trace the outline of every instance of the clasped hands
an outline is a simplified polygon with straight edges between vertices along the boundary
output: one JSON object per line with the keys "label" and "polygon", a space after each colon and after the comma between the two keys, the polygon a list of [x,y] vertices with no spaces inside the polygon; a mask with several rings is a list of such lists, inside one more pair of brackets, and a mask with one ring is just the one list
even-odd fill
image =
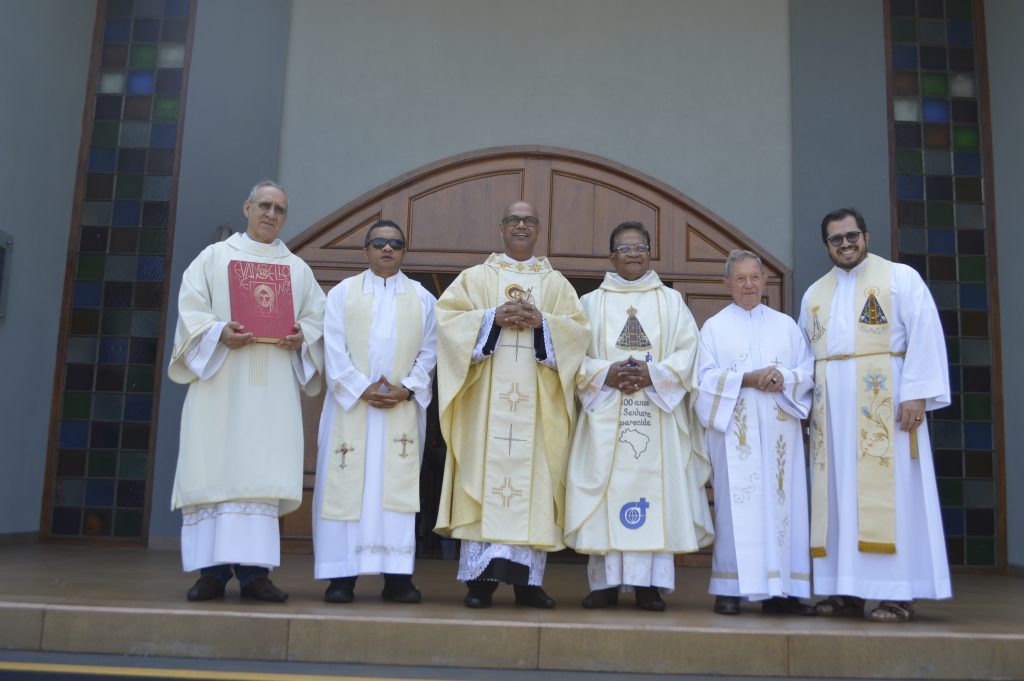
{"label": "clasped hands", "polygon": [[370,406],[382,409],[391,409],[401,402],[408,400],[412,393],[408,388],[391,384],[383,375],[375,382],[370,384],[361,394],[360,399],[365,400]]}
{"label": "clasped hands", "polygon": [[[238,321],[231,321],[226,324],[222,331],[220,341],[230,349],[237,349],[254,341],[253,333],[242,331],[243,327]],[[304,342],[304,337],[299,326],[297,324],[292,327],[297,332],[277,341],[275,345],[290,350],[299,350]]]}
{"label": "clasped hands", "polygon": [[540,328],[543,323],[543,316],[536,306],[520,298],[505,303],[496,308],[494,323],[501,327],[515,329]]}
{"label": "clasped hands", "polygon": [[606,376],[605,385],[627,394],[632,394],[652,385],[647,363],[631,356],[625,360],[613,363],[609,366]]}
{"label": "clasped hands", "polygon": [[769,366],[758,370],[745,372],[742,380],[741,387],[748,388],[754,388],[761,391],[771,393],[784,391],[784,375],[775,366]]}

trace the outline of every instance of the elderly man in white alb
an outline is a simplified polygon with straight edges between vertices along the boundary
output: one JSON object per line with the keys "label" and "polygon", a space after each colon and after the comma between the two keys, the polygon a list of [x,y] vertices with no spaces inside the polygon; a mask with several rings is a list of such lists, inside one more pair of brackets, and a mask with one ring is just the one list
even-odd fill
{"label": "elderly man in white alb", "polygon": [[952,595],[931,447],[924,414],[951,403],[944,336],[934,301],[920,275],[910,267],[868,253],[870,237],[863,217],[853,208],[830,212],[821,222],[821,238],[835,267],[810,287],[802,299],[800,326],[810,342],[816,362],[814,399],[811,416],[811,542],[815,593],[832,596],[817,604],[818,614],[863,616],[866,599],[879,599],[868,618],[880,622],[906,622],[915,618],[914,598],[945,599]]}
{"label": "elderly man in white alb", "polygon": [[814,358],[794,319],[761,304],[766,278],[762,260],[751,251],[734,250],[727,257],[724,282],[734,302],[709,319],[701,329],[700,390],[695,407],[705,428],[713,467],[716,535],[709,592],[716,595],[714,612],[729,615],[740,614],[741,598],[761,603],[762,612],[813,615],[816,609],[798,599],[810,597],[810,567],[806,479],[801,421],[810,411]]}
{"label": "elderly man in white alb", "polygon": [[[186,594],[189,600],[199,601],[222,598],[232,574],[240,581],[242,598],[281,603],[289,596],[268,579],[269,569],[280,564],[279,517],[298,508],[302,498],[303,435],[300,394],[317,395],[321,386],[324,295],[310,268],[277,238],[287,216],[288,200],[281,186],[267,180],[256,185],[243,205],[248,230],[204,249],[185,271],[179,298],[179,315],[169,373],[171,380],[190,385],[182,413],[179,455],[172,495],[172,509],[183,510],[181,545],[184,571],[200,570],[200,577]],[[254,270],[280,273],[290,269],[290,288],[295,321],[293,332],[271,343],[260,342],[232,316],[230,262],[255,263]],[[274,286],[285,286],[281,280],[273,280]]]}

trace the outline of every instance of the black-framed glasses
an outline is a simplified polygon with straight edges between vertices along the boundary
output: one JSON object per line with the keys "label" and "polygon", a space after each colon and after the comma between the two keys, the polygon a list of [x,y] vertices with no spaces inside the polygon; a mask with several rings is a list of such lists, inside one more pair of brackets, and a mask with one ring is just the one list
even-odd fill
{"label": "black-framed glasses", "polygon": [[837,248],[842,246],[845,241],[851,244],[855,244],[859,242],[862,232],[858,230],[859,231],[851,231],[844,234],[839,234],[832,236],[827,239],[828,243]]}
{"label": "black-framed glasses", "polygon": [[406,245],[405,240],[398,238],[393,238],[389,239],[379,237],[370,239],[365,246],[380,250],[389,245],[393,250],[404,250]]}
{"label": "black-framed glasses", "polygon": [[505,226],[516,226],[521,223],[526,225],[528,227],[536,227],[540,224],[538,218],[531,216],[524,216],[510,215],[505,217],[501,220],[501,224]]}
{"label": "black-framed glasses", "polygon": [[288,209],[280,204],[268,201],[262,201],[255,204],[258,209],[263,213],[270,213],[272,209],[279,215],[286,216],[288,212]]}
{"label": "black-framed glasses", "polygon": [[646,254],[650,252],[651,248],[647,243],[637,243],[635,244],[621,244],[615,247],[614,251],[624,256],[631,253],[642,254]]}

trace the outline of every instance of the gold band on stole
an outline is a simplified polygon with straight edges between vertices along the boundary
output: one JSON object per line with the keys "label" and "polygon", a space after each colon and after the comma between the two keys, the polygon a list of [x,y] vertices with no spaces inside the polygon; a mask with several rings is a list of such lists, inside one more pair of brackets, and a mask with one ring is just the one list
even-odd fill
{"label": "gold band on stole", "polygon": [[[484,541],[495,541],[505,543],[528,543],[530,538],[532,481],[535,449],[544,443],[535,438],[537,398],[537,363],[534,347],[534,329],[502,328],[494,351],[490,357],[491,385],[485,449],[484,487],[482,501],[481,535]],[[499,299],[502,303],[525,295],[539,302],[541,276],[504,269],[499,271]]]}
{"label": "gold band on stole", "polygon": [[[322,511],[324,519],[354,521],[360,520],[365,472],[367,403],[361,399],[347,412],[336,406],[330,444],[331,448]],[[384,456],[383,487],[383,509],[390,511],[416,513],[419,509],[419,478],[421,445],[418,430],[418,404],[414,401],[403,401],[386,411],[385,438],[382,449]],[[419,352],[423,331],[422,303],[411,284],[407,282],[403,292],[395,292],[395,354],[387,380],[395,386],[409,373]],[[368,375],[369,336],[372,323],[373,293],[363,293],[365,272],[349,285],[344,303],[346,343],[353,365],[374,383],[379,377]]]}
{"label": "gold band on stole", "polygon": [[828,520],[828,444],[827,369],[828,361],[854,361],[856,365],[856,414],[857,446],[858,547],[861,552],[895,553],[895,461],[896,411],[891,360],[890,343],[891,326],[885,316],[892,313],[891,262],[869,254],[865,266],[856,276],[855,309],[843,313],[856,315],[854,352],[852,356],[832,357],[827,352],[827,320],[836,286],[836,272],[831,272],[816,283],[808,297],[808,308],[805,312],[812,349],[816,360],[811,426],[812,470],[811,554],[815,557],[825,557]]}

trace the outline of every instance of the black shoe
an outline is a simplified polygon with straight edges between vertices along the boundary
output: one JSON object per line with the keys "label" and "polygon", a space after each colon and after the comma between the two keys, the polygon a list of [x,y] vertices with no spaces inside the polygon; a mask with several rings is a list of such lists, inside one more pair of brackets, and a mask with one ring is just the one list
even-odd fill
{"label": "black shoe", "polygon": [[354,599],[354,586],[356,579],[353,577],[331,579],[329,584],[324,594],[324,601],[331,603],[351,603]]}
{"label": "black shoe", "polygon": [[739,597],[727,596],[717,596],[715,600],[714,609],[714,613],[725,615],[736,615],[740,614],[740,601]]}
{"label": "black shoe", "polygon": [[203,601],[223,598],[225,594],[225,583],[211,575],[204,575],[199,577],[187,593],[187,599],[190,601]]}
{"label": "black shoe", "polygon": [[813,616],[817,615],[817,611],[814,605],[802,603],[798,598],[792,597],[773,597],[763,601],[761,605],[762,612],[768,614],[789,614],[805,616]]}
{"label": "black shoe", "polygon": [[540,586],[514,585],[515,599],[515,605],[522,606],[532,607],[540,609],[550,609],[555,607],[556,603]]}
{"label": "black shoe", "polygon": [[498,586],[498,582],[479,580],[471,580],[466,583],[468,590],[464,603],[467,608],[479,609],[491,607],[492,601],[492,595]]}
{"label": "black shoe", "polygon": [[583,608],[591,609],[604,608],[617,605],[619,592],[618,587],[612,587],[604,589],[593,590],[583,599],[582,604]]}
{"label": "black shoe", "polygon": [[381,593],[381,599],[384,601],[412,604],[421,602],[422,598],[421,592],[415,588],[411,580],[411,576],[405,575],[385,575],[385,585]]}
{"label": "black shoe", "polygon": [[266,602],[283,602],[287,600],[290,595],[275,586],[267,576],[258,576],[241,588],[241,599],[247,599],[258,600]]}
{"label": "black shoe", "polygon": [[667,606],[662,599],[658,587],[635,587],[635,599],[636,607],[640,609],[656,612],[663,612]]}

